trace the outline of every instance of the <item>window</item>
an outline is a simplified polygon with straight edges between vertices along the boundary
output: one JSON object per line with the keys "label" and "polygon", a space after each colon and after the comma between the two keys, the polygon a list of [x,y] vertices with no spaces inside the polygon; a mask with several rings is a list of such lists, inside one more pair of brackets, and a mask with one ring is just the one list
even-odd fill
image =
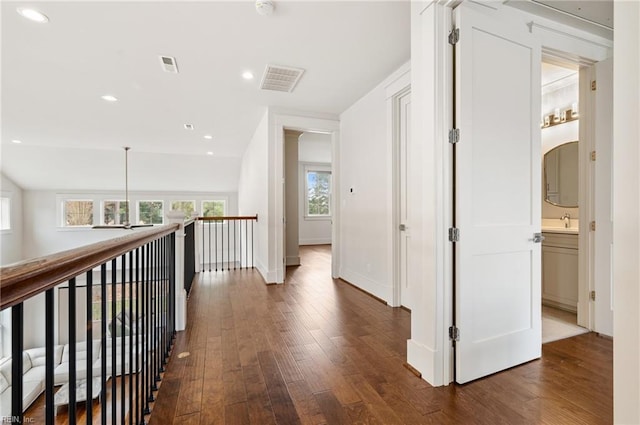
{"label": "window", "polygon": [[138,224],[163,224],[164,217],[163,210],[163,201],[138,201]]}
{"label": "window", "polygon": [[0,197],[0,230],[7,230],[11,229],[11,219],[10,215],[11,209],[11,199],[8,197]]}
{"label": "window", "polygon": [[310,217],[329,217],[331,214],[330,200],[331,196],[331,172],[326,170],[307,168],[305,170],[305,216]]}
{"label": "window", "polygon": [[63,225],[68,227],[81,226],[89,226],[93,225],[93,201],[89,200],[65,200],[63,203]]}
{"label": "window", "polygon": [[184,212],[185,219],[191,219],[192,214],[195,210],[195,201],[173,201],[171,204],[171,210]]}
{"label": "window", "polygon": [[209,201],[202,201],[202,216],[206,217],[225,216],[226,212],[226,200],[211,200]]}
{"label": "window", "polygon": [[119,225],[123,224],[127,221],[130,221],[127,216],[128,202],[126,201],[115,201],[109,200],[103,202],[103,223],[106,225]]}

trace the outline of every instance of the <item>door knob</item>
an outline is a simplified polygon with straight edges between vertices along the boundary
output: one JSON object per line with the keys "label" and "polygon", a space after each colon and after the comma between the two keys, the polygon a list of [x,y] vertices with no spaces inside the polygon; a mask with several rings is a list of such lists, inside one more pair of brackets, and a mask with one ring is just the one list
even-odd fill
{"label": "door knob", "polygon": [[532,239],[534,243],[540,243],[546,238],[541,234],[543,233],[534,233],[533,239]]}

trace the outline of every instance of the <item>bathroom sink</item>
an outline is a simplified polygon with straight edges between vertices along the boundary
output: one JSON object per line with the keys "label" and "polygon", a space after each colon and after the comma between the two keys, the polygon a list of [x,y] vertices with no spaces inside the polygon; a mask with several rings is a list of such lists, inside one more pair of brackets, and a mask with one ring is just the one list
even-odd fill
{"label": "bathroom sink", "polygon": [[560,219],[542,219],[542,224],[541,228],[542,232],[559,233],[578,234],[579,230],[579,219],[570,219],[569,221],[570,227],[565,227],[565,222]]}

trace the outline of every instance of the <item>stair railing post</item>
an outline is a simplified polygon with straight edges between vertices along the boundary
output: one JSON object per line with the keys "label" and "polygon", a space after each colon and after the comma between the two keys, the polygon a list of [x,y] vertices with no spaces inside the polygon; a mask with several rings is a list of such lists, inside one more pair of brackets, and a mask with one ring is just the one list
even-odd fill
{"label": "stair railing post", "polygon": [[167,214],[167,222],[171,224],[176,223],[181,226],[175,233],[175,296],[175,308],[176,316],[175,331],[185,330],[186,326],[187,306],[187,294],[184,288],[184,245],[185,241],[184,220],[184,212],[171,210]]}

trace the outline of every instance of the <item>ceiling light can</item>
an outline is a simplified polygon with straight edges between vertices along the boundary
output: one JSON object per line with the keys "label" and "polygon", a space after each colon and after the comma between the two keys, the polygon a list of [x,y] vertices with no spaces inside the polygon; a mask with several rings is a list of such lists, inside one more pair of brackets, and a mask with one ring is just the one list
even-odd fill
{"label": "ceiling light can", "polygon": [[29,8],[17,8],[18,13],[25,18],[35,22],[41,23],[45,23],[49,21],[49,18],[41,12],[37,10]]}

